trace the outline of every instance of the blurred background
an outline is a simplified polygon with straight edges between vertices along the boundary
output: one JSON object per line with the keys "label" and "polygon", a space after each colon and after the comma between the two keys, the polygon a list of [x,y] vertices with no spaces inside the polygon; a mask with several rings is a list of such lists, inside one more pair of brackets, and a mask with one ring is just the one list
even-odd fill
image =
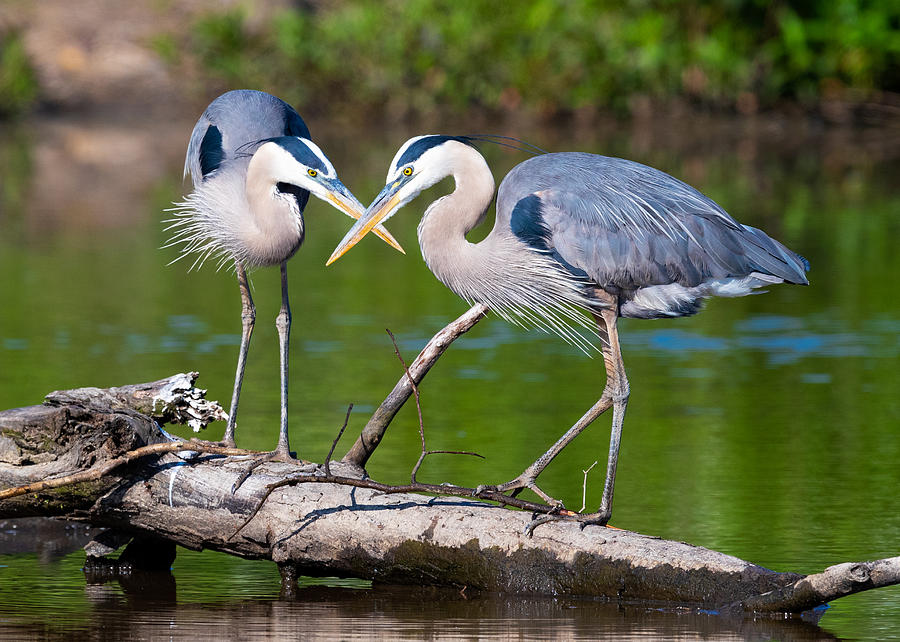
{"label": "blurred background", "polygon": [[[52,389],[146,382],[181,371],[198,370],[211,398],[228,401],[240,332],[238,291],[232,274],[207,268],[190,273],[164,245],[164,210],[190,190],[180,174],[191,128],[206,105],[226,89],[257,88],[282,97],[297,108],[344,181],[365,204],[379,191],[394,151],[411,135],[485,133],[514,136],[551,151],[579,150],[629,158],[664,170],[704,191],[740,221],[761,228],[811,260],[810,288],[779,286],[762,296],[711,301],[697,317],[665,321],[623,321],[620,332],[632,391],[624,432],[613,525],[715,548],[778,570],[813,572],[837,562],[897,555],[900,538],[900,287],[900,188],[900,4],[886,1],[790,2],[610,2],[530,0],[233,2],[229,1],[0,0],[0,408],[36,404]],[[277,569],[272,564],[180,551],[173,582],[154,603],[143,588],[84,581],[75,530],[60,539],[4,522],[0,526],[0,608],[14,635],[61,634],[139,625],[152,638],[176,620],[182,631],[233,633],[247,611],[246,634],[268,630],[273,612],[318,634],[434,636],[594,638],[600,629],[621,638],[713,635],[719,638],[900,638],[900,594],[895,587],[838,601],[815,627],[759,629],[703,617],[616,610],[583,603],[478,601],[381,592],[355,581],[306,581],[300,600],[280,597]],[[326,271],[323,264],[350,221],[315,199],[306,209],[307,239],[290,264],[293,312],[290,415],[292,445],[306,458],[323,459],[351,401],[355,406],[339,455],[402,373],[384,328],[393,330],[407,359],[466,306],[429,274],[416,249],[415,224],[429,199],[427,194],[388,222],[407,252],[406,257],[369,238]],[[489,459],[432,456],[419,479],[472,485],[505,481],[519,473],[595,401],[603,386],[603,368],[556,338],[486,319],[448,350],[421,387],[429,449],[475,450]],[[277,339],[272,322],[280,304],[278,270],[259,270],[252,277],[258,313],[236,436],[241,446],[268,450],[276,442],[278,421]],[[609,420],[603,416],[543,474],[542,487],[574,509],[581,506],[583,471],[606,455]],[[420,449],[414,406],[401,411],[369,466],[373,477],[393,483],[406,480]],[[526,155],[496,147],[482,148],[497,181]],[[597,504],[604,476],[600,464],[588,477],[587,507]],[[202,436],[217,440],[225,425],[213,425]],[[447,180],[430,191],[434,198],[453,188]]]}

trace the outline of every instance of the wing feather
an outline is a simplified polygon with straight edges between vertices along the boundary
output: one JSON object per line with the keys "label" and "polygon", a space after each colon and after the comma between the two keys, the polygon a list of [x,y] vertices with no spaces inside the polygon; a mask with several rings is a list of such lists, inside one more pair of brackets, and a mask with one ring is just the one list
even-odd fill
{"label": "wing feather", "polygon": [[532,196],[540,197],[544,245],[565,263],[575,267],[606,288],[628,291],[659,285],[677,284],[689,288],[724,279],[741,279],[756,272],[789,282],[805,284],[808,262],[756,228],[741,225],[709,198],[688,185],[663,172],[632,161],[583,153],[560,153],[534,157],[514,168],[502,183],[498,194],[498,223],[509,223],[512,212],[519,200]]}

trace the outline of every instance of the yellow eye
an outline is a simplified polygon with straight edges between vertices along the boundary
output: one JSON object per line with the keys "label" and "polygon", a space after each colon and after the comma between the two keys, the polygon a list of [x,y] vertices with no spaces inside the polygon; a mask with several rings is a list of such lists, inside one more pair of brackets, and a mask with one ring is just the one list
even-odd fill
{"label": "yellow eye", "polygon": [[408,166],[404,168],[402,173],[406,176],[410,176],[413,172],[412,166]]}
{"label": "yellow eye", "polygon": [[308,169],[308,172],[309,176],[314,177],[316,177],[318,173],[317,170],[313,169]]}

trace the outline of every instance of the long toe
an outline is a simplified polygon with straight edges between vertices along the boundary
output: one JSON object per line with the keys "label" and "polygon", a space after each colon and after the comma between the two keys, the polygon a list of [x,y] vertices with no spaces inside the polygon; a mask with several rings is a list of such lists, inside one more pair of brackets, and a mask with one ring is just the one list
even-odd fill
{"label": "long toe", "polygon": [[279,448],[269,453],[269,461],[281,462],[284,463],[297,461],[295,454],[291,452],[286,448],[283,449]]}
{"label": "long toe", "polygon": [[579,524],[582,530],[587,526],[592,525],[615,528],[607,525],[610,516],[610,512],[599,512],[588,514],[578,514],[561,508],[551,513],[537,516],[528,524],[524,530],[526,536],[531,537],[538,526],[551,522],[560,521],[564,521],[575,522]]}
{"label": "long toe", "polygon": [[575,517],[581,524],[583,528],[589,525],[606,526],[611,516],[611,511],[599,511],[591,514],[580,514]]}
{"label": "long toe", "polygon": [[480,485],[475,489],[474,496],[480,496],[486,492],[505,493],[512,490],[511,496],[517,496],[522,490],[527,488],[539,496],[544,502],[558,510],[564,508],[564,503],[554,498],[542,490],[535,482],[535,478],[523,474],[516,478],[508,482],[497,485]]}
{"label": "long toe", "polygon": [[264,463],[271,462],[295,462],[297,461],[290,452],[285,449],[278,449],[263,454],[253,459],[247,467],[240,474],[232,486],[231,493],[235,494],[236,492],[257,467]]}

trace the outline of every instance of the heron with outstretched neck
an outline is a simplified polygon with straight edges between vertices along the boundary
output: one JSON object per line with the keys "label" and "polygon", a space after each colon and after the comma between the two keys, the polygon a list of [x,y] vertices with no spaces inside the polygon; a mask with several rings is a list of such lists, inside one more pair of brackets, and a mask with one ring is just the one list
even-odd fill
{"label": "heron with outstretched neck", "polygon": [[456,189],[427,206],[418,227],[418,239],[425,262],[438,279],[470,304],[480,303],[510,322],[542,328],[589,352],[597,337],[606,372],[606,383],[599,400],[541,456],[514,480],[490,488],[503,492],[529,488],[551,504],[562,505],[538,487],[535,480],[556,455],[603,412],[612,408],[612,424],[605,485],[598,511],[578,518],[585,523],[606,524],[610,517],[622,426],[630,391],[618,339],[617,322],[619,317],[649,319],[686,316],[698,313],[704,299],[714,296],[735,297],[753,293],[758,288],[779,283],[807,284],[808,261],[758,229],[738,223],[710,198],[666,173],[632,161],[585,153],[551,153],[536,156],[514,167],[498,187],[494,228],[480,243],[470,243],[465,235],[483,221],[494,194],[494,181],[489,166],[474,146],[473,137],[430,135],[411,138],[396,153],[388,171],[386,186],[329,257],[328,265],[427,188],[452,175]]}
{"label": "heron with outstretched neck", "polygon": [[[271,458],[285,460],[291,458],[288,436],[288,367],[291,315],[288,297],[287,262],[302,244],[305,234],[304,212],[310,193],[357,220],[365,209],[338,178],[335,169],[320,148],[310,140],[310,132],[299,114],[287,103],[267,93],[251,90],[234,90],[217,97],[204,111],[191,133],[183,174],[191,174],[194,190],[171,210],[175,217],[168,221],[173,235],[165,247],[180,246],[179,259],[194,254],[193,269],[211,258],[221,267],[234,264],[242,302],[242,333],[229,417],[222,442],[233,447],[237,413],[250,339],[255,321],[255,308],[248,285],[247,268],[280,265],[282,301],[276,322],[280,346],[281,410],[279,442]],[[374,232],[398,250],[403,250],[383,227]]]}

